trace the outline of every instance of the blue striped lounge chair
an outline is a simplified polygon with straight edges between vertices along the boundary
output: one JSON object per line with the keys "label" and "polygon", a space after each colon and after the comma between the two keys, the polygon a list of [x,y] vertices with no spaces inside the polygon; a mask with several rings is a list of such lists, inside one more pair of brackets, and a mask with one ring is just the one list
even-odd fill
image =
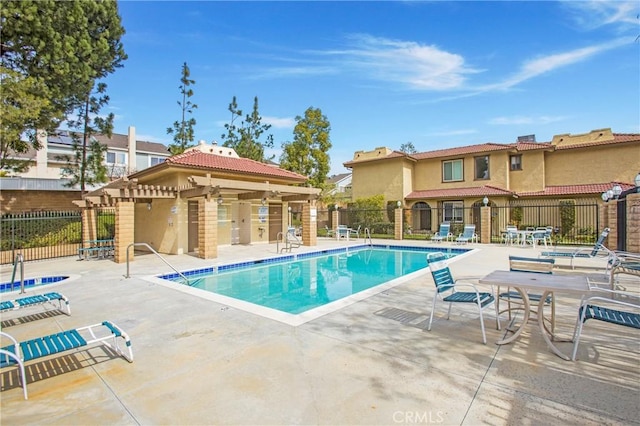
{"label": "blue striped lounge chair", "polygon": [[575,361],[584,324],[590,319],[596,320],[611,324],[628,327],[636,329],[640,329],[640,298],[637,293],[632,293],[621,291],[598,288],[593,289],[588,297],[583,298],[578,313],[573,339],[574,344],[571,359]]}
{"label": "blue striped lounge chair", "polygon": [[449,240],[453,239],[453,235],[450,231],[450,226],[451,226],[449,222],[444,222],[440,224],[440,225],[438,233],[434,234],[431,241],[435,241],[440,242],[444,240]]}
{"label": "blue striped lounge chair", "polygon": [[41,305],[48,303],[58,302],[60,311],[64,312],[68,315],[70,315],[70,304],[68,299],[62,294],[55,292],[50,292],[48,293],[28,296],[0,302],[0,312],[4,312],[26,308]]}
{"label": "blue striped lounge chair", "polygon": [[455,241],[460,244],[465,244],[469,242],[478,242],[478,237],[475,231],[476,227],[475,223],[470,225],[465,225],[464,227],[463,234],[462,232]]}
{"label": "blue striped lounge chair", "polygon": [[[61,332],[20,342],[7,333],[0,331],[0,336],[10,340],[12,344],[0,348],[0,368],[9,367],[17,365],[25,399],[28,399],[25,371],[25,363],[41,358],[97,343],[101,343],[105,345],[128,361],[133,363],[133,355],[130,338],[123,330],[110,321],[104,322]],[[125,342],[126,352],[117,344],[120,339]]]}
{"label": "blue striped lounge chair", "polygon": [[486,336],[483,317],[483,310],[489,306],[494,305],[496,318],[496,327],[500,331],[500,324],[497,306],[494,295],[489,292],[480,292],[473,284],[454,280],[450,270],[446,262],[447,258],[445,254],[440,252],[427,253],[428,263],[436,288],[429,320],[428,329],[430,332],[438,298],[449,304],[447,319],[449,319],[451,308],[454,303],[464,303],[477,306],[480,316],[480,321],[483,339],[483,343],[486,344]]}
{"label": "blue striped lounge chair", "polygon": [[610,261],[611,259],[612,252],[604,246],[604,242],[608,236],[610,230],[609,228],[605,228],[597,240],[594,246],[589,248],[580,248],[572,250],[566,250],[544,251],[540,253],[540,257],[557,258],[566,258],[570,259],[570,265],[573,270],[574,268],[574,259],[579,258],[596,258],[605,255]]}

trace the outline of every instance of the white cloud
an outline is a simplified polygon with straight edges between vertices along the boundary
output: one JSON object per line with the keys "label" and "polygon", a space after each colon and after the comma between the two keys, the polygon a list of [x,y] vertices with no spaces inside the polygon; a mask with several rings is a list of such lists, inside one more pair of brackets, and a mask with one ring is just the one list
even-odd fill
{"label": "white cloud", "polygon": [[262,122],[265,124],[270,124],[274,128],[282,128],[287,129],[291,128],[292,129],[295,125],[295,119],[290,117],[286,117],[280,118],[281,117],[262,116]]}
{"label": "white cloud", "polygon": [[619,31],[625,31],[629,29],[634,29],[637,33],[638,20],[637,16],[639,7],[637,2],[593,0],[591,1],[565,1],[561,3],[569,12],[573,21],[577,23],[583,29],[590,30],[609,25],[617,26]]}
{"label": "white cloud", "polygon": [[630,38],[620,38],[607,43],[585,47],[565,52],[543,56],[524,62],[519,71],[501,82],[481,87],[480,91],[507,89],[511,88],[525,81],[560,68],[575,64],[576,63],[587,60],[603,52],[622,46],[631,42]]}
{"label": "white cloud", "polygon": [[357,34],[350,37],[351,48],[341,51],[325,52],[342,58],[343,63],[346,67],[355,68],[375,80],[390,81],[404,84],[413,89],[430,90],[447,90],[461,87],[465,83],[466,75],[477,71],[465,66],[464,58],[459,55],[445,51],[433,45],[427,45],[409,41],[394,40],[362,34]]}

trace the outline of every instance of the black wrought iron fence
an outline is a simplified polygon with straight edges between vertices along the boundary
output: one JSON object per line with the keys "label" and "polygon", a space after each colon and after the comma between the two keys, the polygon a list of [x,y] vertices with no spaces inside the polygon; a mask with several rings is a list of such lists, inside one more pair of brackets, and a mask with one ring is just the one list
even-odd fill
{"label": "black wrought iron fence", "polygon": [[25,261],[75,255],[81,239],[82,228],[81,223],[81,213],[77,211],[43,211],[41,212],[31,212],[16,214],[4,214],[0,216],[0,260],[2,264],[12,263],[17,253],[22,253]]}
{"label": "black wrought iron fence", "polygon": [[521,205],[502,207],[491,207],[492,242],[500,242],[502,233],[508,225],[514,225],[521,229],[528,229],[542,227],[551,227],[553,231],[552,241],[556,244],[585,245],[593,245],[601,232],[598,211],[598,204],[592,203],[576,204],[572,199],[551,205]]}

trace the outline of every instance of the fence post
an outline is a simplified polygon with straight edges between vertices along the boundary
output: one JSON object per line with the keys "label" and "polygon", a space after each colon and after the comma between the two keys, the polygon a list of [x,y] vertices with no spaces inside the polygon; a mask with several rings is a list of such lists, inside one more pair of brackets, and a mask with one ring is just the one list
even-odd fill
{"label": "fence post", "polygon": [[114,263],[125,263],[127,260],[127,247],[131,244],[135,242],[134,237],[134,220],[135,214],[134,203],[130,201],[118,201],[116,205],[115,232],[115,238]]}
{"label": "fence post", "polygon": [[394,214],[394,218],[395,222],[394,227],[394,239],[397,240],[402,240],[403,238],[403,207],[399,206],[395,209]]}
{"label": "fence post", "polygon": [[481,228],[480,243],[487,244],[491,243],[491,231],[492,233],[491,226],[491,207],[487,206],[482,206],[480,208],[481,224]]}

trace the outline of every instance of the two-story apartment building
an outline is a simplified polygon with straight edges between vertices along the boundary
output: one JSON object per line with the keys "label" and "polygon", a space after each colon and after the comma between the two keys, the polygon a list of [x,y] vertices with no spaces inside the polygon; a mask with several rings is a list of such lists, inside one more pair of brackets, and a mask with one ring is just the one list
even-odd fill
{"label": "two-story apartment building", "polygon": [[[0,199],[2,203],[2,210],[15,212],[48,209],[62,210],[76,208],[71,201],[81,199],[79,188],[69,188],[62,174],[62,168],[66,165],[65,156],[74,158],[72,133],[62,130],[52,134],[42,132],[38,135],[42,148],[37,151],[32,149],[27,153],[13,156],[13,158],[29,161],[31,167],[25,172],[12,176],[0,178]],[[92,137],[107,147],[104,160],[110,180],[114,180],[163,162],[171,155],[166,145],[159,143],[137,140],[134,127],[129,127],[127,135],[113,133],[111,137],[99,134]],[[82,133],[75,136],[82,138]]]}
{"label": "two-story apartment building", "polygon": [[[352,160],[343,164],[352,170],[352,190],[354,199],[383,194],[386,200],[392,202],[400,201],[403,207],[411,210],[409,225],[415,230],[434,231],[443,220],[455,223],[475,223],[480,227],[479,210],[485,200],[499,212],[501,208],[506,212],[494,225],[499,228],[512,220],[513,213],[507,210],[518,206],[535,205],[556,205],[562,201],[574,203],[602,203],[601,194],[617,183],[623,191],[634,187],[634,179],[640,170],[640,134],[617,134],[606,128],[579,135],[562,134],[554,136],[552,141],[538,143],[526,138],[515,143],[487,143],[409,154],[383,147],[368,151],[356,151]],[[535,223],[539,225],[552,225],[549,218],[526,218],[518,219],[523,223]]]}

